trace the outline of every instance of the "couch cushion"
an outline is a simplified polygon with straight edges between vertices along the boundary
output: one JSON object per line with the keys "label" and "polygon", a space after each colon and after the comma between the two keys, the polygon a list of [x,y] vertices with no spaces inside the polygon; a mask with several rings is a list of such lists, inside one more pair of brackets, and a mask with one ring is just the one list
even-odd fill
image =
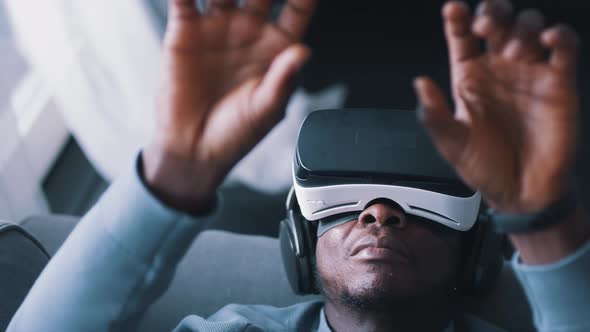
{"label": "couch cushion", "polygon": [[0,331],[4,331],[11,319],[49,259],[49,255],[33,237],[16,225],[0,221]]}
{"label": "couch cushion", "polygon": [[292,292],[283,268],[278,242],[275,238],[240,235],[219,231],[208,231],[201,233],[179,266],[171,288],[154,304],[140,327],[141,331],[170,331],[187,315],[195,314],[207,317],[229,303],[245,304],[264,304],[282,307],[306,300],[310,300],[315,297],[298,297]]}
{"label": "couch cushion", "polygon": [[[204,231],[196,240],[180,264],[170,288],[148,311],[139,330],[144,331],[171,331],[186,315],[195,314],[206,317],[230,303],[247,304],[265,304],[279,306],[285,306],[315,297],[298,297],[292,293],[283,269],[278,240],[270,237],[241,235],[220,231]],[[509,264],[507,262],[499,283],[493,292],[483,300],[465,299],[465,309],[474,314],[509,331],[529,332],[534,331],[529,307],[523,292]],[[35,217],[23,222],[24,227],[40,239],[42,243],[54,253],[78,221],[74,218],[62,217]]]}

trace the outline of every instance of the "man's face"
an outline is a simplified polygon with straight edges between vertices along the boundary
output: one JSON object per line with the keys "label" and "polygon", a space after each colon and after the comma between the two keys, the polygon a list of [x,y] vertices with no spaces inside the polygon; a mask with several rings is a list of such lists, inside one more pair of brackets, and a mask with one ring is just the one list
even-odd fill
{"label": "man's face", "polygon": [[367,309],[395,305],[446,292],[453,287],[459,262],[459,233],[439,224],[406,215],[392,203],[382,201],[373,204],[363,211],[358,219],[332,228],[318,239],[316,254],[318,271],[322,289],[328,299]]}

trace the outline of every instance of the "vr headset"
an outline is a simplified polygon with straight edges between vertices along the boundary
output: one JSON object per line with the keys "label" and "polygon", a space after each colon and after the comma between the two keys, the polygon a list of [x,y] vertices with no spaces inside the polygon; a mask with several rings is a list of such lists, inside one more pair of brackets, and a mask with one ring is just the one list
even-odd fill
{"label": "vr headset", "polygon": [[[471,229],[478,218],[481,202],[481,195],[465,185],[455,172],[439,154],[417,118],[415,112],[371,109],[318,110],[306,118],[300,130],[293,166],[294,193],[302,215],[308,221],[320,221],[319,235],[333,224],[352,220],[376,199],[387,199],[396,203],[408,214],[425,218],[463,232]],[[331,224],[322,224],[326,220],[331,220]]]}

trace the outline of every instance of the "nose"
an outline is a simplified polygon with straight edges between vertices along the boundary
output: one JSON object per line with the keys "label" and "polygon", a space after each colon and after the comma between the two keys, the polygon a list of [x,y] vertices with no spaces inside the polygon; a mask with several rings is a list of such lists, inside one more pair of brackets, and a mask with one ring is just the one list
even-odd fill
{"label": "nose", "polygon": [[374,224],[381,227],[388,226],[399,228],[404,228],[407,223],[406,215],[401,209],[388,202],[377,202],[366,208],[361,214],[358,219],[363,225]]}

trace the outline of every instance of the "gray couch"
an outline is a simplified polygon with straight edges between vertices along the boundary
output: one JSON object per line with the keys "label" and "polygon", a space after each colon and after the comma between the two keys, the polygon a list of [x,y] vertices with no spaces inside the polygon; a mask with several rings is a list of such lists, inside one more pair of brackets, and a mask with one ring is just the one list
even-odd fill
{"label": "gray couch", "polygon": [[[140,329],[142,331],[171,331],[183,317],[190,314],[209,315],[228,303],[257,304],[265,304],[284,306],[308,299],[293,295],[283,270],[277,239],[267,237],[239,235],[221,231],[206,231],[199,236],[182,262],[171,287],[165,295],[152,306],[146,315]],[[466,299],[465,306],[467,310],[510,331],[533,331],[529,309],[522,291],[510,269],[506,267],[499,285],[493,293],[482,301]],[[54,254],[77,222],[76,218],[62,217],[33,217],[22,222],[21,226],[41,242],[50,254]],[[4,240],[0,236],[0,246]],[[28,262],[21,261],[24,267]],[[3,284],[3,288],[10,286]]]}
{"label": "gray couch", "polygon": [[15,225],[5,222],[0,221],[0,331],[4,331],[10,319],[24,298],[40,272],[49,260],[49,254],[42,248],[41,244],[25,231]]}

